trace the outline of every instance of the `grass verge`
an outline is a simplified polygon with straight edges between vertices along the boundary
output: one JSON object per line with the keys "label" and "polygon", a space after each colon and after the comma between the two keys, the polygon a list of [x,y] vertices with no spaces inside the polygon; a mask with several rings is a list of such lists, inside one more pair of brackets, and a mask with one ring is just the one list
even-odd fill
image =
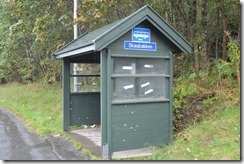
{"label": "grass verge", "polygon": [[185,130],[177,134],[173,142],[167,146],[163,147],[158,150],[153,151],[153,155],[149,157],[143,158],[138,158],[141,160],[240,160],[240,105],[233,105],[233,102],[228,101],[226,102],[220,101],[213,105],[210,110],[207,116],[204,117],[200,123],[193,124]]}
{"label": "grass verge", "polygon": [[[231,100],[227,101],[224,99],[219,99],[218,102],[214,102],[209,110],[208,115],[203,118],[201,122],[190,126],[185,131],[179,132],[171,144],[153,152],[153,156],[136,159],[143,160],[240,160],[240,106]],[[60,84],[46,85],[38,83],[34,84],[20,85],[16,83],[11,83],[13,84],[0,85],[0,108],[5,108],[14,112],[28,127],[31,130],[41,134],[49,133],[59,135],[69,139],[67,135],[63,131],[62,124],[62,92]],[[74,143],[75,146],[82,149],[81,145],[77,143]],[[91,153],[87,150],[85,150],[87,154]]]}
{"label": "grass verge", "polygon": [[57,83],[50,85],[45,84],[37,83],[22,85],[15,83],[10,83],[12,84],[0,85],[0,108],[7,109],[11,111],[22,121],[23,121],[29,130],[38,134],[39,135],[43,135],[48,133],[56,136],[60,136],[65,138],[74,144],[75,147],[93,159],[97,159],[97,157],[93,156],[89,150],[84,149],[82,145],[74,141],[68,134],[63,131],[63,124],[62,101],[62,90],[61,85]]}
{"label": "grass verge", "polygon": [[0,88],[0,107],[8,109],[14,112],[16,116],[23,120],[27,126],[31,130],[35,131],[39,134],[51,133],[56,134],[63,134],[62,125],[62,107],[61,90],[60,85],[57,84],[50,86],[51,85],[35,84],[20,85],[16,83],[1,85]]}

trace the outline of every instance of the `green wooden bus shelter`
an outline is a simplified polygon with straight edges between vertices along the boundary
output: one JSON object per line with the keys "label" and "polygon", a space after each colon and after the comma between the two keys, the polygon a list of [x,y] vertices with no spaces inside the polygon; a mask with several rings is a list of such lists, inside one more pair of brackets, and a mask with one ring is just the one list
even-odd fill
{"label": "green wooden bus shelter", "polygon": [[[173,102],[173,70],[172,53],[183,53],[188,54],[192,53],[192,46],[174,29],[149,6],[146,5],[131,15],[94,31],[86,33],[66,45],[51,55],[53,60],[62,59],[63,97],[63,108],[64,130],[69,131],[70,127],[74,126],[98,124],[101,125],[101,154],[102,158],[109,157],[115,152],[153,146],[161,146],[169,143],[172,139],[172,134],[173,128],[172,124]],[[74,63],[80,63],[85,65],[78,74],[73,74],[72,67]],[[81,88],[78,92],[74,92],[74,79],[77,78]],[[82,90],[85,85],[84,78],[94,89]],[[94,70],[90,72],[88,66],[92,67]]]}

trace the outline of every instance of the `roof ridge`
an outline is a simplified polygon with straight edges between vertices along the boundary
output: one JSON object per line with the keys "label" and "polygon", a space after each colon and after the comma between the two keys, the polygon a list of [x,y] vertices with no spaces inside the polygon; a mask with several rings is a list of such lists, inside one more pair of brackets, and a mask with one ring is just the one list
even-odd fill
{"label": "roof ridge", "polygon": [[[94,43],[97,39],[98,40],[108,33],[108,31],[110,31],[114,29],[127,20],[131,17],[132,17],[146,8],[150,8],[151,10],[151,7],[147,5],[146,5],[141,8],[137,10],[128,16],[124,18],[122,18],[114,22],[112,22],[114,23],[118,21],[119,23],[114,26],[108,30],[103,33],[93,40]],[[109,25],[113,24],[112,23],[110,24]]]}

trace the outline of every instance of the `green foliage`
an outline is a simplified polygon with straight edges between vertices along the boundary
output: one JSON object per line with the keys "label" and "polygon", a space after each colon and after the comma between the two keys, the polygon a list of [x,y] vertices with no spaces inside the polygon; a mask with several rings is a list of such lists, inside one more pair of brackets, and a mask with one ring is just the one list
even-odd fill
{"label": "green foliage", "polygon": [[231,61],[231,68],[234,73],[235,70],[235,73],[236,79],[231,79],[233,80],[237,80],[240,87],[240,43],[237,41],[232,41],[230,42],[229,42],[227,46],[228,50],[228,53],[227,54]]}
{"label": "green foliage", "polygon": [[216,68],[217,68],[219,73],[219,77],[222,78],[229,76],[232,72],[230,68],[231,68],[230,65],[230,63],[223,60],[219,60],[216,64]]}
{"label": "green foliage", "polygon": [[237,41],[233,41],[229,42],[227,46],[228,50],[228,55],[230,59],[233,64],[237,64],[239,67],[240,61],[240,43]]}
{"label": "green foliage", "polygon": [[[0,26],[0,67],[2,71],[0,73],[1,82],[18,81],[16,82],[26,83],[38,81],[41,79],[47,82],[60,80],[60,62],[54,62],[50,60],[50,54],[65,43],[71,40],[72,20],[72,10],[68,10],[72,4],[72,3],[60,0],[54,2],[46,0],[40,1],[35,0],[17,1],[12,1],[2,0],[0,5],[1,9],[0,14],[1,19]],[[64,13],[65,9],[68,11]]]}
{"label": "green foliage", "polygon": [[185,79],[179,78],[174,80],[175,83],[174,84],[175,88],[174,86],[174,102],[173,106],[176,111],[181,108],[181,104],[184,103],[186,103],[186,99],[189,95],[190,96],[197,92],[196,91],[195,87],[193,85],[189,84],[189,81]]}
{"label": "green foliage", "polygon": [[[61,72],[60,66],[60,62],[54,62],[50,60],[50,54],[63,46],[73,39],[73,24],[78,23],[80,34],[96,29],[129,15],[141,7],[147,4],[151,6],[179,32],[193,44],[198,54],[200,67],[204,67],[206,73],[207,61],[215,57],[215,55],[221,54],[222,42],[223,35],[222,30],[222,16],[226,15],[228,31],[237,37],[240,32],[240,14],[239,1],[228,0],[224,1],[192,1],[188,0],[184,1],[156,0],[133,0],[126,2],[119,0],[86,0],[78,1],[78,18],[73,21],[73,1],[61,0],[49,1],[51,0],[27,0],[23,1],[7,0],[0,1],[0,18],[1,16],[0,26],[0,82],[4,82],[15,81],[25,83],[33,82],[41,80],[48,82],[59,81]],[[188,69],[193,69],[194,61],[194,56],[190,56],[178,55],[175,61],[175,71],[180,75],[184,76]],[[230,45],[227,50],[234,51],[233,46]],[[238,61],[234,58],[230,60]],[[205,52],[207,48],[209,52]]]}
{"label": "green foliage", "polygon": [[[189,78],[184,78],[184,80],[182,77],[175,79],[174,84],[174,98],[173,102],[174,116],[173,121],[174,125],[174,129],[176,132],[181,130],[188,126],[189,124],[190,123],[195,120],[197,116],[196,115],[199,111],[195,109],[198,104],[199,104],[198,101],[197,93],[198,93],[194,85],[187,79]],[[190,76],[190,77],[194,76],[194,74]]]}
{"label": "green foliage", "polygon": [[226,99],[231,100],[237,104],[240,103],[240,98],[236,96],[240,94],[240,71],[239,73],[240,65],[240,50],[238,41],[230,41],[228,44],[228,53],[229,61],[219,60],[215,60],[213,65],[207,71],[199,70],[199,78],[195,72],[189,73],[185,76],[181,76],[175,80],[174,89],[174,101],[173,105],[174,109],[174,123],[175,131],[181,131],[186,127],[193,122],[201,120],[203,116],[208,115],[208,110],[215,102],[219,100],[221,96],[224,96]]}
{"label": "green foliage", "polygon": [[238,83],[240,87],[240,51],[239,42],[237,41],[232,41],[228,43],[228,52],[227,54],[229,58],[229,61],[225,61],[220,59],[213,62],[213,65],[210,70],[209,68],[209,73],[208,75],[211,80],[209,83],[212,86],[218,87],[216,86],[223,87],[233,89],[233,86],[236,86]]}

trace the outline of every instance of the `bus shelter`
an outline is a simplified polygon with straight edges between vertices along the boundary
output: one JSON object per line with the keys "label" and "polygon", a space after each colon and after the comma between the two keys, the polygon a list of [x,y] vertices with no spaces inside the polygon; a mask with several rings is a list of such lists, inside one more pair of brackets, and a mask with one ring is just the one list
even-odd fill
{"label": "bus shelter", "polygon": [[[64,130],[68,132],[71,126],[91,125],[96,124],[101,125],[101,158],[110,158],[114,152],[147,147],[152,146],[161,146],[167,144],[172,140],[173,122],[172,118],[173,110],[173,70],[172,53],[183,53],[190,54],[192,51],[192,46],[174,29],[149,6],[145,6],[140,9],[131,15],[94,31],[83,34],[75,40],[69,43],[62,48],[52,54],[52,60],[62,59],[63,95],[63,110]],[[76,72],[73,71],[73,65],[76,65]]]}

